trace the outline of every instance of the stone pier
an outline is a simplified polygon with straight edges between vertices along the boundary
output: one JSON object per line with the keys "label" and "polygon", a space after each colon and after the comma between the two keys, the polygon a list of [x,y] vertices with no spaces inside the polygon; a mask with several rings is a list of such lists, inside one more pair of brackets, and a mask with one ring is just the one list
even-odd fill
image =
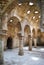
{"label": "stone pier", "polygon": [[22,55],[24,54],[23,47],[23,42],[24,38],[23,40],[24,36],[21,35],[21,33],[18,33],[19,41],[19,53],[17,54]]}
{"label": "stone pier", "polygon": [[31,35],[28,36],[29,42],[29,51],[32,51],[32,40]]}
{"label": "stone pier", "polygon": [[0,65],[3,65],[4,62],[3,57],[3,42],[1,34],[0,37]]}
{"label": "stone pier", "polygon": [[37,45],[37,38],[34,38],[34,46],[36,49]]}
{"label": "stone pier", "polygon": [[8,35],[6,34],[6,30],[2,30],[1,28],[0,33],[0,65],[3,65],[4,63],[3,55],[4,47],[4,36]]}

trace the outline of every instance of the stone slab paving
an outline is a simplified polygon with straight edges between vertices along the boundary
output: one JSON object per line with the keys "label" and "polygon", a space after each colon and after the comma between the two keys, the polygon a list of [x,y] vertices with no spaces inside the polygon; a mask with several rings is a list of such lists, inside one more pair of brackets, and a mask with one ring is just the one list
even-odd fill
{"label": "stone slab paving", "polygon": [[[23,50],[24,48],[24,55],[23,56],[19,56],[18,53],[19,49],[18,48],[10,50],[4,51],[4,65],[44,65],[44,48],[40,47],[39,49],[39,47],[35,48],[32,49],[32,51],[28,51],[28,47],[24,47]],[[41,49],[42,49],[42,50],[41,51]]]}

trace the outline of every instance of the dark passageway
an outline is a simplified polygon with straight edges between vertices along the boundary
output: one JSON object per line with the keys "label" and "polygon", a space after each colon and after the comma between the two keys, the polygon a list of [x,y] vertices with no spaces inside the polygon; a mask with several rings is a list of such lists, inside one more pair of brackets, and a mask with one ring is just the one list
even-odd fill
{"label": "dark passageway", "polygon": [[12,45],[13,41],[12,42],[12,37],[8,37],[7,42],[7,47],[8,49],[12,49]]}

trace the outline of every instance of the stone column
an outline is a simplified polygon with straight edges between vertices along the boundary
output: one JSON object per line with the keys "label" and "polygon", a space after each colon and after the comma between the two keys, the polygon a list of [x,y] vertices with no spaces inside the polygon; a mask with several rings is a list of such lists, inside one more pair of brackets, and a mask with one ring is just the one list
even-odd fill
{"label": "stone column", "polygon": [[4,63],[3,56],[3,42],[1,34],[0,37],[0,65],[2,65]]}
{"label": "stone column", "polygon": [[1,24],[0,29],[0,65],[3,65],[4,62],[3,57],[3,47],[2,36],[3,36],[2,33],[2,19],[0,17],[0,26]]}
{"label": "stone column", "polygon": [[31,35],[28,36],[29,42],[29,51],[32,51],[32,40]]}
{"label": "stone column", "polygon": [[5,14],[2,19],[2,29],[4,30],[8,30],[7,25],[8,18],[8,14]]}
{"label": "stone column", "polygon": [[4,36],[7,35],[5,30],[0,30],[0,65],[2,65],[4,62],[3,56],[4,44]]}
{"label": "stone column", "polygon": [[35,32],[34,39],[34,46],[36,49],[37,45],[37,28],[35,28]]}
{"label": "stone column", "polygon": [[3,50],[6,50],[7,49],[6,44],[7,46],[7,40],[6,36],[7,35],[3,36],[2,41],[3,39]]}
{"label": "stone column", "polygon": [[17,54],[22,55],[24,54],[23,47],[23,42],[24,38],[23,40],[24,37],[20,34],[22,33],[18,33],[19,41],[19,53]]}
{"label": "stone column", "polygon": [[34,38],[34,46],[36,49],[37,45],[37,38]]}

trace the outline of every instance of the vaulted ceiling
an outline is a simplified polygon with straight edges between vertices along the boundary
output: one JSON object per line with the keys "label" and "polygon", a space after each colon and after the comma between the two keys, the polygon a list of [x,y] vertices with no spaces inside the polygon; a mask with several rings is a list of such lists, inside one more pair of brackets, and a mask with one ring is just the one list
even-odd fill
{"label": "vaulted ceiling", "polygon": [[[40,0],[0,0],[1,13],[0,15],[2,15],[6,12],[9,13],[13,10],[11,9],[15,9],[17,12],[19,16],[23,17],[27,16],[27,18],[28,20],[34,22],[31,24],[36,25],[40,25],[38,23],[40,20],[40,14],[41,10],[40,12],[40,6],[39,8],[40,2],[39,4]],[[32,7],[31,5],[30,7],[29,2],[33,2],[34,4]],[[38,13],[36,12],[35,14],[35,11],[38,11]]]}
{"label": "vaulted ceiling", "polygon": [[11,4],[14,0],[0,0],[0,3],[1,13],[2,15]]}
{"label": "vaulted ceiling", "polygon": [[0,14],[3,14],[6,10],[7,12],[9,8],[9,11],[15,7],[17,3],[24,3],[28,2],[29,4],[30,1],[34,1],[32,2],[36,3],[40,0],[0,0],[0,6],[1,10],[0,8],[1,12],[0,10],[1,13]]}

